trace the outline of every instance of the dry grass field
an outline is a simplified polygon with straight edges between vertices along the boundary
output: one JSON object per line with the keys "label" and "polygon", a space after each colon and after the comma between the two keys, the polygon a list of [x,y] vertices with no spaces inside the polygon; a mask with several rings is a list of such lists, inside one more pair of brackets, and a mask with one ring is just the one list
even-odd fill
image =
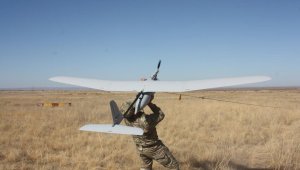
{"label": "dry grass field", "polygon": [[[157,127],[160,138],[168,146],[180,163],[181,169],[300,169],[300,89],[257,89],[255,90],[230,90],[202,91],[188,94],[178,101],[178,95],[162,93],[157,94],[153,102],[158,104],[166,114],[165,118]],[[118,104],[134,98],[135,93],[109,93],[94,91],[0,91],[0,169],[111,169],[130,170],[139,168],[139,160],[131,136],[94,133],[78,131],[79,127],[88,123],[111,123],[110,109],[108,103],[113,98]],[[55,107],[42,107],[36,105],[43,102],[71,102],[73,106]],[[204,96],[209,98],[233,101],[257,105],[272,106],[276,107],[262,107],[197,98],[192,96]],[[154,163],[154,169],[164,169],[161,165]]]}

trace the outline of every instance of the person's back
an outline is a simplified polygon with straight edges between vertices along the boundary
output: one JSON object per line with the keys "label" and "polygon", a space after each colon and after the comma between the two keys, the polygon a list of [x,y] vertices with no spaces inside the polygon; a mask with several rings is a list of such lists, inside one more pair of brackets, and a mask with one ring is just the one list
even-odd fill
{"label": "person's back", "polygon": [[164,114],[159,107],[154,104],[150,102],[148,105],[153,113],[148,115],[141,111],[135,114],[133,114],[125,119],[125,123],[129,126],[132,126],[142,128],[144,132],[144,134],[140,136],[134,135],[133,139],[136,145],[142,161],[142,165],[141,170],[152,170],[153,159],[157,161],[164,166],[171,169],[180,169],[177,160],[173,156],[167,147],[159,140],[156,129],[157,124],[164,119]]}

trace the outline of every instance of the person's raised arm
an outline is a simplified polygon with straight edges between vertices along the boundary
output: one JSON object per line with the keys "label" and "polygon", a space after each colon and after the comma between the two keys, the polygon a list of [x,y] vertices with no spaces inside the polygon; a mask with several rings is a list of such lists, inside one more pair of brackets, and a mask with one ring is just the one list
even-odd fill
{"label": "person's raised arm", "polygon": [[160,108],[151,102],[149,102],[148,106],[149,106],[153,113],[152,115],[151,115],[153,119],[152,120],[155,125],[157,124],[164,119],[165,115]]}

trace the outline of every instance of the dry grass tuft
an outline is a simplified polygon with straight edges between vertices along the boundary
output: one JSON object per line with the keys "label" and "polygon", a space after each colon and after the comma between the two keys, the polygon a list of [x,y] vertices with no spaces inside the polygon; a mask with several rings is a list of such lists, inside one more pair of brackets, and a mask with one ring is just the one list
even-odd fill
{"label": "dry grass tuft", "polygon": [[[179,95],[165,94],[157,94],[154,101],[162,108],[166,115],[165,119],[158,127],[159,136],[170,149],[179,161],[182,169],[300,169],[300,90],[294,89],[284,90],[255,90],[205,91],[190,93],[178,100]],[[127,100],[133,99],[136,94],[116,93],[108,93],[92,91],[0,91],[0,169],[139,169],[139,159],[132,140],[129,136],[82,132],[77,129],[86,123],[111,123],[111,117],[108,103],[112,98],[119,104]],[[279,108],[260,107],[196,98],[190,96],[205,96],[210,98],[262,105],[275,106]],[[72,102],[72,107],[39,107],[35,104],[44,102]],[[154,169],[164,169],[161,165],[154,163]]]}

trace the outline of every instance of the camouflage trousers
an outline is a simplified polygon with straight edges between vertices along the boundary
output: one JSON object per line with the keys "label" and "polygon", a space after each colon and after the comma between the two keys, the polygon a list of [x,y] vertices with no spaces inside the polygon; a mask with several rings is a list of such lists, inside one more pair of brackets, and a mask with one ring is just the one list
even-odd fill
{"label": "camouflage trousers", "polygon": [[170,169],[174,169],[179,170],[179,165],[177,161],[169,150],[162,142],[159,142],[153,146],[147,147],[145,147],[137,145],[137,149],[139,153],[140,158],[142,163],[141,170],[152,170],[153,159],[154,160],[158,162],[165,167]]}

